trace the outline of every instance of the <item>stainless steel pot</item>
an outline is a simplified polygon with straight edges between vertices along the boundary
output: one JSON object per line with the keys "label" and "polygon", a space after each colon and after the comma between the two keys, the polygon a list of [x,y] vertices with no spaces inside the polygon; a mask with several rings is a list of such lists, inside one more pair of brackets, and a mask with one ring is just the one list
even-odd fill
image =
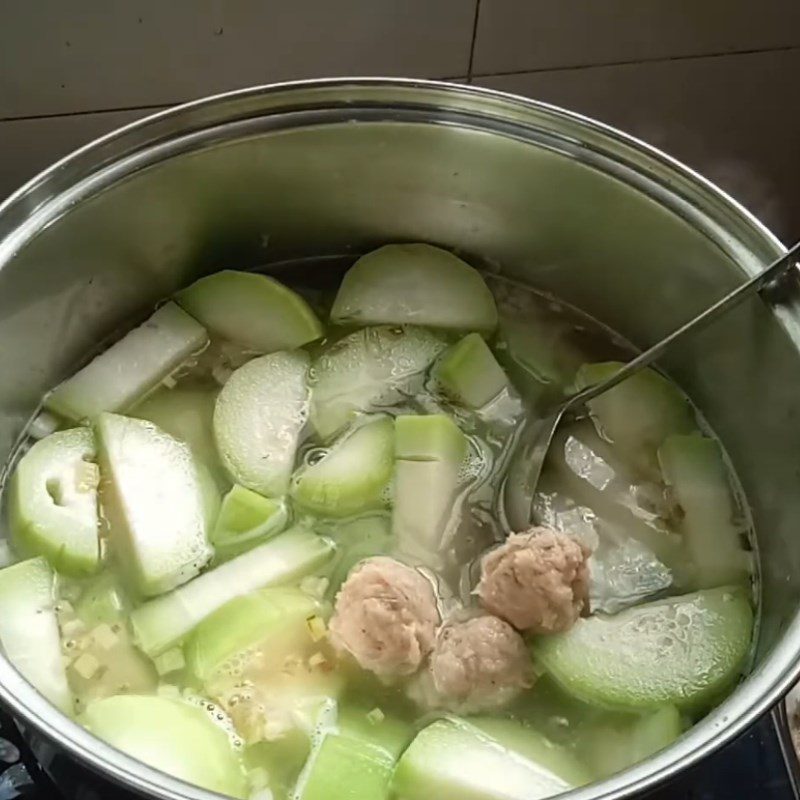
{"label": "stainless steel pot", "polygon": [[[333,80],[255,88],[193,103],[140,121],[91,144],[41,174],[0,207],[0,455],[5,458],[44,390],[65,376],[83,354],[122,323],[195,276],[224,266],[244,267],[306,256],[357,253],[387,241],[422,240],[450,247],[574,303],[644,347],[781,253],[781,243],[735,202],[693,172],[648,146],[591,120],[532,101],[468,87],[392,80]],[[763,567],[761,621],[752,674],[726,702],[666,751],[614,778],[573,793],[575,799],[628,797],[673,775],[732,739],[778,701],[798,673],[800,574],[800,307],[795,277],[783,289],[779,307],[755,300],[677,352],[665,366],[697,403],[726,445],[752,505]],[[4,659],[0,658],[0,696],[13,713],[82,762],[126,785],[161,798],[208,798],[212,795],[161,774],[108,747],[48,705]]]}

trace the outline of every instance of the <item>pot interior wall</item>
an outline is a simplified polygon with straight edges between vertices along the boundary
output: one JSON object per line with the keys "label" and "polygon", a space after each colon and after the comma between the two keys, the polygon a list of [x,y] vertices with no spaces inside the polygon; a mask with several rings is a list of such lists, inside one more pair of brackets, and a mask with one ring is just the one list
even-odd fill
{"label": "pot interior wall", "polygon": [[[775,245],[758,230],[741,236],[741,220],[730,206],[706,216],[664,182],[660,187],[624,168],[610,176],[604,159],[546,139],[525,142],[514,132],[494,132],[431,112],[433,124],[402,118],[284,124],[275,130],[252,118],[227,142],[214,132],[138,152],[119,179],[110,172],[87,174],[71,195],[38,209],[44,228],[6,249],[0,279],[0,453],[5,456],[45,390],[67,374],[97,342],[197,275],[223,267],[243,268],[305,256],[358,253],[386,241],[421,240],[449,247],[578,305],[643,347],[682,322],[775,254]],[[800,501],[798,465],[800,430],[795,409],[800,392],[800,359],[792,306],[779,316],[757,299],[696,339],[665,364],[722,437],[752,505],[763,563],[763,621],[757,657],[763,659],[793,616],[800,583]]]}

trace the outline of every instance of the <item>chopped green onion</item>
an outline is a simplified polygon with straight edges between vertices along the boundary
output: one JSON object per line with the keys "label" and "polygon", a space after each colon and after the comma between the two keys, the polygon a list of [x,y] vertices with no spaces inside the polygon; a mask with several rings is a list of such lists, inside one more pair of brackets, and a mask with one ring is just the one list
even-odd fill
{"label": "chopped green onion", "polygon": [[112,630],[111,626],[106,623],[102,623],[93,629],[90,635],[95,644],[104,650],[111,650],[119,641],[119,635]]}
{"label": "chopped green onion", "polygon": [[326,622],[320,617],[316,615],[307,618],[307,626],[313,642],[317,642],[326,637],[327,631]]}
{"label": "chopped green onion", "polygon": [[75,617],[75,611],[73,605],[67,600],[60,600],[56,603],[55,608],[59,621],[62,625],[63,630],[63,624]]}
{"label": "chopped green onion", "polygon": [[85,632],[86,627],[83,621],[77,618],[73,618],[66,621],[61,627],[62,636],[71,638],[79,635]]}
{"label": "chopped green onion", "polygon": [[185,660],[183,652],[180,648],[176,647],[167,651],[153,659],[158,674],[162,676],[182,669],[185,665]]}
{"label": "chopped green onion", "polygon": [[322,599],[327,591],[329,584],[328,578],[319,576],[309,575],[304,578],[300,583],[299,587],[301,591],[316,599]]}
{"label": "chopped green onion", "polygon": [[319,651],[317,651],[309,658],[308,663],[310,668],[320,667],[327,664],[327,660],[323,654]]}
{"label": "chopped green onion", "polygon": [[73,670],[82,678],[89,680],[95,675],[101,666],[99,661],[92,655],[88,653],[84,653],[78,657],[72,665]]}

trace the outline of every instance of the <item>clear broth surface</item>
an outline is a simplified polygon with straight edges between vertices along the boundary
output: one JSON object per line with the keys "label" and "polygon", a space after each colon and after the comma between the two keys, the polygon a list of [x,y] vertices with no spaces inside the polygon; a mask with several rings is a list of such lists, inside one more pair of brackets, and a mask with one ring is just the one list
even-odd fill
{"label": "clear broth surface", "polygon": [[[691,590],[680,562],[665,563],[676,520],[659,476],[638,471],[618,449],[600,436],[589,415],[561,426],[544,471],[534,505],[537,522],[571,534],[592,548],[591,610],[613,613],[642,602]],[[507,535],[498,519],[498,491],[522,420],[558,394],[553,385],[524,377],[502,341],[492,346],[497,358],[507,369],[523,403],[502,408],[487,422],[443,399],[427,376],[398,404],[374,411],[395,415],[400,412],[429,413],[444,410],[456,418],[469,438],[469,454],[463,472],[450,548],[435,580],[443,617],[459,606],[473,608],[480,556]],[[250,770],[266,770],[274,800],[288,800],[309,749],[308,719],[272,740],[247,744],[247,697],[232,706],[230,685],[212,697],[197,699],[202,690],[180,670],[159,678],[146,657],[133,651],[122,623],[115,623],[113,633],[122,638],[103,655],[91,650],[101,663],[93,675],[84,678],[74,666],[85,640],[86,629],[74,621],[74,608],[104,580],[136,605],[118,574],[109,548],[100,578],[59,580],[62,643],[78,715],[93,698],[125,691],[192,696],[220,723],[220,700],[239,730],[227,729]],[[546,332],[554,358],[553,370],[572,369],[577,363],[628,359],[634,350],[620,337],[578,311],[520,284],[491,273],[484,275],[496,299],[502,320],[537,337]],[[594,780],[615,770],[613,759],[604,761],[598,742],[629,726],[632,716],[587,705],[569,696],[547,677],[541,677],[531,689],[493,715],[519,720],[572,752]],[[321,645],[325,665],[333,664],[341,705],[360,711],[379,727],[376,717],[397,719],[413,732],[436,716],[415,706],[402,685],[385,685],[370,674],[336,662]],[[274,265],[266,271],[301,292],[324,320],[345,261],[334,258]],[[230,372],[253,355],[213,340],[209,348],[155,392],[170,392],[174,387],[216,390]],[[733,471],[729,480],[739,508],[743,548],[753,553],[752,598],[757,608],[757,563],[751,519]],[[292,508],[290,521],[306,521],[338,542],[337,532],[346,521],[311,518]],[[309,437],[298,452],[298,464],[315,462],[326,450]],[[348,331],[331,327],[322,341],[307,348],[314,356]],[[220,462],[206,464],[222,490],[231,485]],[[0,536],[0,564],[16,560],[12,546]],[[5,474],[36,439],[26,433]],[[325,593],[325,601],[334,602],[336,579]],[[714,436],[698,413],[697,425],[705,434]],[[368,540],[358,555],[362,558],[372,554]],[[386,542],[375,542],[374,554],[383,554]],[[568,353],[568,364],[558,363],[559,353]],[[698,720],[686,714],[683,722],[687,727]],[[308,661],[307,648],[298,657]]]}

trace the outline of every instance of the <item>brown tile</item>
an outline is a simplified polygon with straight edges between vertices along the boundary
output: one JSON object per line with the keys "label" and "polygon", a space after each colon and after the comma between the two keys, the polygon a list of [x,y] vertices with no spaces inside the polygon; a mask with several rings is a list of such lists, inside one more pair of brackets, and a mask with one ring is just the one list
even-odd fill
{"label": "brown tile", "polygon": [[335,3],[328,0],[239,0],[225,4],[216,0],[139,0],[131,2],[32,0],[16,4],[14,15],[6,15],[0,28],[0,118],[167,104],[244,86],[298,78],[376,74],[418,77],[457,76],[467,74],[476,0],[341,0]]}
{"label": "brown tile", "polygon": [[800,109],[790,101],[796,76],[800,74],[800,49],[796,50],[533,73],[475,79],[474,83],[547,101],[610,123],[658,147],[701,172],[747,206],[787,242],[800,236]]}
{"label": "brown tile", "polygon": [[474,75],[554,67],[592,65],[650,59],[768,49],[800,45],[800,3],[794,0],[619,0],[481,0],[473,69]]}
{"label": "brown tile", "polygon": [[0,151],[6,155],[0,161],[0,201],[36,174],[73,150],[110,131],[155,111],[130,111],[83,114],[27,120],[0,121]]}

